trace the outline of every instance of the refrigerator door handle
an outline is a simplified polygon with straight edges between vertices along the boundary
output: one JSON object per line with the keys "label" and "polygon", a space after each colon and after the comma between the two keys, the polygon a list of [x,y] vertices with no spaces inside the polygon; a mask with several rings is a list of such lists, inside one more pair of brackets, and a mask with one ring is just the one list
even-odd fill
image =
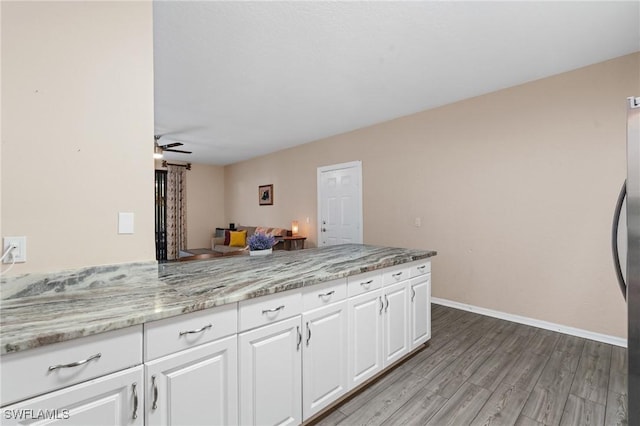
{"label": "refrigerator door handle", "polygon": [[626,196],[626,179],[620,191],[616,205],[612,227],[612,250],[614,265],[614,267],[618,281],[619,286],[625,300],[627,295],[627,286],[624,279],[620,262],[618,248],[618,234],[619,220],[624,200]]}

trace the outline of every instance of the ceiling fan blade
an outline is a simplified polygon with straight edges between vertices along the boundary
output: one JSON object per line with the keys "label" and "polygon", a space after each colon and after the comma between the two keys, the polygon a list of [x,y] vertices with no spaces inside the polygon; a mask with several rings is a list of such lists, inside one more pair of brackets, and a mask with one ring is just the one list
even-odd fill
{"label": "ceiling fan blade", "polygon": [[180,150],[170,149],[164,149],[163,147],[163,151],[172,152],[183,153],[187,154],[191,154],[193,152],[189,151]]}
{"label": "ceiling fan blade", "polygon": [[164,145],[159,146],[163,149],[171,148],[184,145],[184,144],[180,142],[174,142],[176,143],[171,143]]}

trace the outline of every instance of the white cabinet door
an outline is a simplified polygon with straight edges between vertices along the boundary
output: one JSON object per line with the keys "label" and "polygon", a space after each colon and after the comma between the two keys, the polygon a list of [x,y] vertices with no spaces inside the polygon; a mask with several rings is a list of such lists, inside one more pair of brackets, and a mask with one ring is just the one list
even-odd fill
{"label": "white cabinet door", "polygon": [[383,313],[382,290],[376,290],[348,299],[348,320],[349,338],[348,361],[349,389],[353,389],[380,371],[383,366],[382,345],[383,331],[383,324],[382,317]]}
{"label": "white cabinet door", "polygon": [[305,420],[320,411],[347,391],[347,304],[346,300],[303,314],[303,415]]}
{"label": "white cabinet door", "polygon": [[413,349],[429,340],[431,335],[431,311],[430,307],[431,291],[431,274],[412,279],[410,283],[411,296],[411,349]]}
{"label": "white cabinet door", "polygon": [[276,323],[239,334],[239,376],[240,398],[240,424],[245,425],[299,425],[302,421],[302,401],[301,362],[302,336],[300,326],[301,322],[300,315]]}
{"label": "white cabinet door", "polygon": [[9,406],[2,408],[2,425],[53,424],[75,426],[106,425],[143,425],[143,366],[138,366],[114,373],[76,385],[56,391]]}
{"label": "white cabinet door", "polygon": [[236,425],[238,418],[237,391],[237,335],[226,338],[175,353],[165,357],[146,363],[146,425]]}
{"label": "white cabinet door", "polygon": [[407,280],[383,288],[384,314],[383,312],[384,324],[384,366],[389,365],[396,361],[409,352],[410,343],[409,296],[409,281]]}

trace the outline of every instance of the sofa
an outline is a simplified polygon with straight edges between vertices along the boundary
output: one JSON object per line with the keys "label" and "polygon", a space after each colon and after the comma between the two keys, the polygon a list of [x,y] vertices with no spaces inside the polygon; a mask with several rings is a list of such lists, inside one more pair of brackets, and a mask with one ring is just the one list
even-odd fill
{"label": "sofa", "polygon": [[[222,234],[222,236],[213,236],[211,240],[211,250],[225,254],[249,249],[248,248],[246,240],[256,232],[271,234],[275,237],[277,242],[273,248],[274,250],[283,249],[282,237],[293,235],[291,231],[283,228],[276,228],[256,226],[237,226],[234,231],[226,230]],[[233,242],[231,232],[241,232],[246,230],[246,236],[243,244],[239,246],[237,238]],[[235,245],[231,245],[235,242]],[[237,237],[237,234],[234,237]]]}

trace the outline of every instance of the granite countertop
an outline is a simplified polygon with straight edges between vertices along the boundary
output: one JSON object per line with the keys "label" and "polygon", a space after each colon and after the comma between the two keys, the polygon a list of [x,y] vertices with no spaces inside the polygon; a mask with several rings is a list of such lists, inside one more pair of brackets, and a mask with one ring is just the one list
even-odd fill
{"label": "granite countertop", "polygon": [[232,256],[199,261],[164,263],[151,262],[92,267],[47,274],[28,274],[12,277],[4,277],[0,282],[0,354],[6,354],[117,329],[261,296],[297,288],[378,269],[435,256],[436,252],[432,251],[350,244],[294,251],[276,251],[270,256]]}

